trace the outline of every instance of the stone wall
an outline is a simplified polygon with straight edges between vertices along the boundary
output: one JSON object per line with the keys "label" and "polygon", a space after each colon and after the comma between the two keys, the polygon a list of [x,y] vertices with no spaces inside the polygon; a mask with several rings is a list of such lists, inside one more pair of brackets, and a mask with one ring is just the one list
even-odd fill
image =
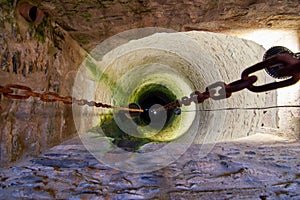
{"label": "stone wall", "polygon": [[[0,18],[0,85],[13,84],[21,84],[31,87],[33,91],[39,92],[50,91],[56,92],[62,95],[71,95],[73,81],[78,66],[84,53],[67,33],[57,25],[45,14],[43,21],[39,24],[35,25],[27,21],[19,14],[18,9],[20,4],[15,1],[1,1]],[[36,155],[42,152],[43,150],[58,144],[66,139],[74,136],[76,132],[73,123],[71,106],[66,106],[61,103],[44,103],[35,98],[30,98],[26,100],[12,100],[0,95],[0,109],[1,113],[0,120],[0,165],[26,157],[28,155]]]}
{"label": "stone wall", "polygon": [[275,29],[289,29],[300,30],[300,20],[300,5],[298,0],[284,0],[280,1],[258,0],[195,0],[191,1],[187,0],[90,0],[83,1],[68,0],[46,0],[41,2],[42,9],[49,13],[53,19],[69,32],[74,39],[82,46],[86,49],[91,49],[101,41],[108,37],[120,32],[130,29],[141,27],[161,27],[173,29],[177,31],[186,31],[195,30],[212,31],[216,32],[234,29],[262,28]]}

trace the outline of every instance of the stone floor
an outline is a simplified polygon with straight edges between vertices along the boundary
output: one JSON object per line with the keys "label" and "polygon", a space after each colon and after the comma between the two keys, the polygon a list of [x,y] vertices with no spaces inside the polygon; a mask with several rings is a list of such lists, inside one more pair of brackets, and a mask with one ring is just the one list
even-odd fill
{"label": "stone floor", "polygon": [[165,168],[151,173],[133,174],[114,170],[100,163],[84,148],[79,139],[75,138],[51,149],[38,157],[32,158],[9,167],[0,169],[0,199],[112,199],[116,200],[121,199],[227,199],[300,199],[300,143],[283,141],[259,141],[254,142],[250,140],[216,144],[213,150],[206,157],[198,159],[196,154],[199,150],[199,145],[194,145],[177,161]]}

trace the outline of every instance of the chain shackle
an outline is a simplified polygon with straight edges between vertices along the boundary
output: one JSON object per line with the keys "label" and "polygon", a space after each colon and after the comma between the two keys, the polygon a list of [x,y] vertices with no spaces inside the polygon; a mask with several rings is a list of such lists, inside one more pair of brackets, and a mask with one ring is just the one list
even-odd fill
{"label": "chain shackle", "polygon": [[214,100],[219,100],[229,98],[232,94],[232,93],[240,91],[246,88],[250,87],[257,81],[257,77],[255,76],[249,76],[251,77],[246,77],[248,78],[244,80],[242,79],[232,82],[228,84],[225,83],[220,81],[210,85],[206,88],[206,93],[209,93],[209,96],[207,98],[209,97],[213,99]]}
{"label": "chain shackle", "polygon": [[227,97],[226,87],[226,83],[224,82],[219,81],[219,82],[214,83],[206,87],[206,91],[204,92],[209,93],[209,97],[214,100],[219,100],[224,99],[229,97],[228,95]]}

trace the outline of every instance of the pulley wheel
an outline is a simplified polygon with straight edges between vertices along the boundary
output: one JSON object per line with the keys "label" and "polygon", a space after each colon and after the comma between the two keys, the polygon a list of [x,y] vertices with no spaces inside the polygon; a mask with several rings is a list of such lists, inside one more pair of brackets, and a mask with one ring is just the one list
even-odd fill
{"label": "pulley wheel", "polygon": [[[294,56],[294,53],[292,51],[285,47],[281,46],[274,46],[266,51],[264,55],[263,60],[265,60],[275,55],[280,54],[289,54],[293,56]],[[270,66],[265,68],[265,70],[268,74],[274,78],[282,79],[286,79],[290,77],[286,76],[280,76],[277,71],[285,66],[282,64],[276,64],[272,66]]]}

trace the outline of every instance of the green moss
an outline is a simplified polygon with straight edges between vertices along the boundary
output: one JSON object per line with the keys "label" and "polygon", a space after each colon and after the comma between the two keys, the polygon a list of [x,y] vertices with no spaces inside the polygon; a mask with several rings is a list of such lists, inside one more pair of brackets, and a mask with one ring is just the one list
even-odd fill
{"label": "green moss", "polygon": [[[75,36],[74,37],[75,40],[82,45],[88,44],[90,41],[89,36],[82,33],[78,34]],[[67,30],[71,30],[72,29],[72,30],[74,29],[70,27],[66,25],[65,26],[61,26],[66,30],[67,28]]]}
{"label": "green moss", "polygon": [[[35,36],[37,40],[41,42],[45,42],[45,40],[48,28],[49,29],[51,29],[51,23],[49,18],[48,17],[44,17],[43,21],[37,26],[36,27],[33,25],[31,26],[35,27]],[[51,31],[50,32],[51,34]]]}
{"label": "green moss", "polygon": [[86,57],[86,66],[91,73],[94,80],[104,83],[112,90],[116,87],[116,81],[115,81],[107,75],[107,74],[100,70],[96,63],[95,63],[90,55]]}
{"label": "green moss", "polygon": [[113,120],[113,113],[112,112],[108,112],[108,113],[101,114],[100,119],[99,125],[101,126],[104,122]]}
{"label": "green moss", "polygon": [[112,143],[118,147],[128,151],[135,151],[145,144],[146,144],[153,141],[152,140],[147,138],[138,138],[130,135],[121,130],[118,126],[114,119],[115,118],[108,117],[104,122],[103,120],[102,124],[91,129],[90,132],[95,132],[101,134],[102,131],[105,135],[107,137],[112,141]]}
{"label": "green moss", "polygon": [[10,7],[11,8],[13,8],[14,2],[14,0],[0,0],[0,4],[2,8],[3,5],[6,5]]}
{"label": "green moss", "polygon": [[93,61],[91,56],[89,54],[86,59],[86,64],[85,62],[87,69],[88,67],[88,69],[92,74],[94,78],[97,78],[100,74],[100,72],[98,72],[97,67],[97,66]]}
{"label": "green moss", "polygon": [[12,17],[7,17],[6,19],[13,28],[14,22],[15,24],[15,19]]}
{"label": "green moss", "polygon": [[89,20],[93,15],[91,13],[87,12],[83,13],[82,16],[86,19],[84,20]]}
{"label": "green moss", "polygon": [[41,42],[44,43],[45,41],[45,34],[41,31],[38,30],[35,34],[36,39]]}
{"label": "green moss", "polygon": [[[118,111],[113,117],[112,113],[107,115],[101,116],[99,126],[95,129],[103,132],[107,138],[111,138],[113,144],[123,149],[133,151],[138,150],[142,146],[150,142],[157,142],[156,138],[144,137],[134,137],[134,135],[138,135],[145,134],[145,130],[150,136],[152,131],[156,132],[157,130],[152,126],[153,130],[145,127],[150,124],[142,113],[139,117],[131,118],[123,111]],[[151,104],[152,95],[156,95],[160,98],[164,99],[169,102],[172,102],[176,100],[176,96],[166,87],[162,85],[158,84],[148,84],[133,93],[132,99],[137,103],[143,105],[145,102],[142,101],[150,101]],[[164,127],[167,129],[171,127],[174,122],[175,117],[172,111],[168,112],[168,120]],[[121,129],[119,127],[116,121],[122,121],[122,126],[129,126],[124,128],[131,131],[130,133],[126,133]],[[131,123],[132,119],[137,125],[136,128],[131,127]]]}

